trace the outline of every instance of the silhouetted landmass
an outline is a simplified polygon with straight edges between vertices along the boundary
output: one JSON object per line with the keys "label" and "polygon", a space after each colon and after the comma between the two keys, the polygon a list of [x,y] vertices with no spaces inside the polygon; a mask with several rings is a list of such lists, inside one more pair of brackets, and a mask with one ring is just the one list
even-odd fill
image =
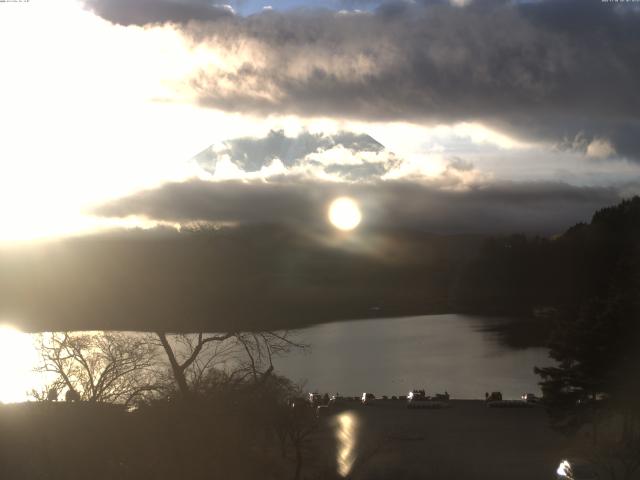
{"label": "silhouetted landmass", "polygon": [[[279,225],[259,225],[218,228],[158,229],[95,235],[27,247],[4,248],[0,253],[0,313],[28,331],[115,329],[151,331],[226,331],[298,328],[321,322],[349,319],[450,312],[553,318],[573,313],[586,300],[606,290],[614,279],[637,272],[640,199],[636,197],[595,213],[590,224],[577,224],[555,238],[515,235],[489,238],[469,235],[439,235],[413,230],[377,230],[363,228],[348,235],[329,230],[302,231]],[[526,338],[539,345],[547,337],[549,321],[518,324],[504,339],[518,345]]]}
{"label": "silhouetted landmass", "polygon": [[122,406],[91,402],[69,403],[41,402],[28,404],[0,405],[0,477],[10,479],[134,479],[221,478],[240,479],[267,478],[271,479],[292,478],[294,469],[290,444],[281,446],[277,433],[289,427],[289,408],[277,401],[282,399],[270,392],[244,386],[237,388],[219,389],[207,396],[187,402],[176,400],[157,401],[132,412],[125,411]]}
{"label": "silhouetted landmass", "polygon": [[595,213],[590,224],[578,224],[570,228],[564,234],[554,238],[527,237],[518,235],[487,240],[476,258],[468,264],[452,299],[462,308],[474,311],[500,312],[530,314],[537,308],[552,307],[562,310],[572,309],[587,299],[598,295],[607,290],[616,278],[638,262],[638,243],[640,239],[640,198],[635,197],[617,206],[603,209]]}
{"label": "silhouetted landmass", "polygon": [[[135,232],[83,238],[3,254],[1,280],[4,309],[28,312],[27,319],[45,319],[47,323],[32,323],[30,328],[118,328],[231,331],[279,326],[302,326],[327,319],[447,310],[500,313],[519,316],[508,328],[489,322],[486,327],[515,347],[544,342],[551,330],[551,354],[559,364],[538,370],[553,426],[575,433],[586,425],[595,426],[588,443],[601,437],[596,428],[604,417],[606,427],[622,418],[622,428],[613,431],[609,457],[617,462],[636,461],[640,447],[639,385],[637,381],[640,299],[640,197],[597,212],[589,224],[579,224],[553,239],[516,236],[493,238],[435,236],[420,232],[361,231],[357,237],[310,236],[273,226],[211,230]],[[143,399],[134,413],[97,401],[6,406],[0,408],[0,472],[3,478],[178,478],[183,476],[233,478],[336,478],[336,442],[330,421],[318,421],[311,406],[298,407],[301,391],[287,380],[273,375],[270,359],[258,368],[253,361],[261,349],[245,349],[253,366],[243,378],[214,371],[203,389],[190,388],[188,394],[175,395],[177,378],[168,377],[167,392]],[[357,414],[362,427],[358,441],[379,440],[361,468],[369,477],[427,475],[419,466],[427,450],[440,478],[499,478],[519,470],[535,479],[552,470],[568,445],[545,426],[539,409],[505,412],[459,405],[441,412],[413,412],[389,403],[389,412],[369,410]],[[461,449],[465,463],[442,455],[454,446]],[[416,424],[433,434],[429,443],[415,431]],[[487,445],[502,453],[493,457],[477,445]]]}
{"label": "silhouetted landmass", "polygon": [[[483,245],[478,255],[466,264],[451,297],[453,308],[461,311],[516,315],[538,318],[533,322],[516,322],[506,327],[505,339],[516,346],[529,335],[531,339],[548,337],[552,327],[561,319],[574,318],[585,304],[597,298],[610,295],[612,291],[621,292],[634,288],[640,269],[640,197],[634,197],[615,206],[597,211],[589,224],[577,224],[555,238],[527,237],[520,235],[489,239]],[[533,325],[541,327],[531,329]]]}
{"label": "silhouetted landmass", "polygon": [[556,322],[549,344],[551,357],[557,361],[555,365],[534,369],[541,378],[541,384],[552,425],[565,433],[574,434],[586,426],[591,429],[593,438],[592,456],[609,468],[611,478],[636,478],[640,473],[640,382],[637,375],[640,361],[640,199],[636,197],[617,206],[601,210],[595,214],[590,225],[573,228],[565,241],[575,249],[577,262],[572,266],[577,274],[574,295]]}
{"label": "silhouetted landmass", "polygon": [[259,226],[213,229],[132,231],[65,240],[40,246],[6,249],[0,252],[0,312],[26,331],[74,330],[211,331],[259,330],[303,327],[314,323],[344,319],[444,312],[449,310],[449,286],[458,269],[480,244],[480,237],[464,236],[448,237],[413,231],[360,231],[349,236],[339,235],[335,231],[301,232],[281,226],[264,225]]}

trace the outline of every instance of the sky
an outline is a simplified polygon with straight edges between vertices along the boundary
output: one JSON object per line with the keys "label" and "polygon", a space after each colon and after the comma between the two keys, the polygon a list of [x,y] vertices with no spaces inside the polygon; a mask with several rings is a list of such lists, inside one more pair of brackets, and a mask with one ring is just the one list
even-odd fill
{"label": "sky", "polygon": [[3,65],[0,81],[0,243],[21,243],[125,228],[205,222],[216,224],[322,222],[325,205],[334,195],[347,194],[363,204],[363,225],[416,227],[447,233],[493,233],[513,230],[550,235],[589,218],[593,210],[640,192],[640,28],[640,7],[632,3],[605,3],[588,0],[525,1],[491,0],[388,0],[237,1],[222,5],[208,0],[32,0],[0,3],[0,55]]}

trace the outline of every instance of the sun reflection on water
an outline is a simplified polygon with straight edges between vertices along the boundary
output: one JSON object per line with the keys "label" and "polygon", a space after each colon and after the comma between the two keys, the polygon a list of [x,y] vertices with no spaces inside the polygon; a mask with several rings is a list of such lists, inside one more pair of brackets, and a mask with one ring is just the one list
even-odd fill
{"label": "sun reflection on water", "polygon": [[356,458],[355,449],[357,437],[357,417],[351,413],[343,413],[337,417],[336,434],[338,445],[337,462],[338,472],[342,477],[346,477],[350,472]]}

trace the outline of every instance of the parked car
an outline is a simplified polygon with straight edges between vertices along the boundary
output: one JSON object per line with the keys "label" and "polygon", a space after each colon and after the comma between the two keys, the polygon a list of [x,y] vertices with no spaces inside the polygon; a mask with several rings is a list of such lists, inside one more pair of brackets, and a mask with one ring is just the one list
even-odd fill
{"label": "parked car", "polygon": [[372,404],[375,400],[375,395],[371,393],[364,392],[361,397],[361,401],[363,405],[368,405]]}
{"label": "parked car", "polygon": [[556,476],[557,480],[596,480],[600,478],[597,471],[592,464],[582,459],[572,458],[574,459],[565,459],[561,461],[556,471]]}
{"label": "parked car", "polygon": [[486,402],[490,402],[501,401],[503,400],[502,393],[498,391],[494,391],[486,397]]}
{"label": "parked car", "polygon": [[408,393],[407,398],[408,401],[424,400],[428,399],[426,395],[425,390],[419,390],[415,389]]}
{"label": "parked car", "polygon": [[328,406],[333,409],[338,409],[347,408],[352,400],[352,397],[347,397],[341,396],[336,394],[331,396],[329,400]]}
{"label": "parked car", "polygon": [[536,395],[532,393],[526,393],[522,394],[521,399],[526,402],[533,403],[539,403],[541,399]]}
{"label": "parked car", "polygon": [[407,396],[407,408],[411,409],[420,408],[431,408],[429,409],[445,408],[449,406],[449,397],[448,393],[442,394],[437,394],[433,397],[427,396],[424,390],[412,390]]}

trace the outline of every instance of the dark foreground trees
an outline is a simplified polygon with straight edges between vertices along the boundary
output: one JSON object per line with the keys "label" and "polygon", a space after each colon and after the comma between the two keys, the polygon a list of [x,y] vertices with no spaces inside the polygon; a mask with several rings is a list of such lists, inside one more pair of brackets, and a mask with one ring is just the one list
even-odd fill
{"label": "dark foreground trees", "polygon": [[152,397],[161,398],[176,392],[184,398],[205,394],[222,383],[241,383],[247,380],[257,384],[265,381],[274,371],[273,358],[284,355],[295,349],[304,349],[308,347],[297,341],[289,331],[275,332],[237,332],[222,334],[171,334],[159,331],[156,335],[121,332],[62,332],[41,334],[36,338],[41,360],[38,370],[46,376],[49,383],[43,390],[31,392],[35,398],[41,400],[56,400],[65,391],[77,394],[82,401],[126,404]]}
{"label": "dark foreground trees", "polygon": [[138,479],[174,480],[180,478],[211,478],[249,480],[258,478],[275,480],[293,478],[296,463],[294,449],[290,443],[285,444],[286,456],[282,456],[275,431],[275,416],[265,406],[285,401],[267,385],[257,387],[249,381],[224,386],[188,399],[176,398],[148,401],[132,412],[105,403],[85,402],[74,404],[46,402],[0,406],[0,478],[15,479],[79,480],[89,478],[93,480]]}
{"label": "dark foreground trees", "polygon": [[551,356],[558,361],[558,366],[535,369],[542,379],[541,385],[552,426],[570,435],[589,434],[590,439],[584,447],[585,455],[607,472],[610,478],[630,479],[640,468],[640,379],[638,375],[640,364],[637,309],[635,298],[619,295],[604,300],[596,299],[588,303],[576,316],[564,319],[558,326],[551,345]]}
{"label": "dark foreground trees", "polygon": [[[33,468],[10,461],[16,478],[84,478],[91,472],[91,478],[138,478],[153,471],[153,478],[207,477],[222,478],[300,478],[308,437],[317,427],[315,410],[305,403],[292,410],[290,400],[301,395],[301,389],[275,372],[274,359],[304,345],[296,341],[290,332],[247,332],[223,334],[147,334],[100,332],[67,332],[39,335],[38,340],[42,362],[40,369],[51,380],[46,389],[33,395],[44,402],[29,415],[43,429]],[[52,402],[64,391],[77,393],[80,403]],[[64,444],[85,442],[70,453]],[[47,472],[47,464],[56,465],[57,472]],[[102,464],[100,475],[90,470]],[[28,434],[39,437],[35,430]]]}
{"label": "dark foreground trees", "polygon": [[552,424],[567,433],[573,434],[590,428],[591,440],[591,455],[610,472],[612,478],[630,478],[640,467],[640,362],[640,197],[596,213],[591,224],[580,229],[582,250],[592,254],[583,258],[581,294],[573,305],[566,306],[561,319],[556,325],[550,345],[550,355],[558,362],[554,367],[537,368]]}

